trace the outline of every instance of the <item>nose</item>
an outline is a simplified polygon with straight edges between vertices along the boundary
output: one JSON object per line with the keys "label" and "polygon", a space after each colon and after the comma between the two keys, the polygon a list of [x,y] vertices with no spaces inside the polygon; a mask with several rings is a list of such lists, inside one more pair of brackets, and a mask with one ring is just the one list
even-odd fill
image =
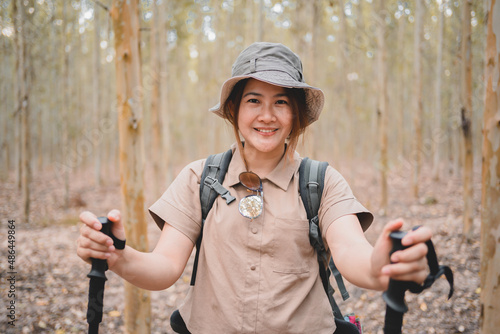
{"label": "nose", "polygon": [[276,116],[273,109],[273,105],[271,104],[265,104],[262,108],[261,112],[259,115],[259,121],[265,122],[267,123],[272,122],[276,120]]}

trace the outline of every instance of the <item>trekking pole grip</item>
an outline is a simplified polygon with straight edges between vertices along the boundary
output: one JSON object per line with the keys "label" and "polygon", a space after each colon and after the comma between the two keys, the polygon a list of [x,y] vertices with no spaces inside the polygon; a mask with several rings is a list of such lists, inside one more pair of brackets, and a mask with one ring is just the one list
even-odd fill
{"label": "trekking pole grip", "polygon": [[[106,279],[105,271],[108,269],[107,260],[91,258],[92,264],[91,270],[87,276],[87,277],[91,278],[93,277]],[[105,217],[97,217],[102,226],[100,231],[110,237],[111,231],[111,226],[112,222]]]}
{"label": "trekking pole grip", "polygon": [[[388,290],[383,293],[383,298],[389,307],[398,312],[405,313],[409,310],[405,301],[405,293],[410,287],[410,282],[401,281],[395,280],[391,278],[389,282]],[[402,245],[401,241],[407,232],[401,231],[390,232],[390,237],[392,241],[393,245],[390,255],[399,250],[402,250],[408,248]]]}

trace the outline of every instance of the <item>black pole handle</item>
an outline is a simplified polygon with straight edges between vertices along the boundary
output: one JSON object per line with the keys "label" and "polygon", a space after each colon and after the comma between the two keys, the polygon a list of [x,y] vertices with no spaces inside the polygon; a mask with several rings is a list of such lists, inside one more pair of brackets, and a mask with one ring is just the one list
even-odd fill
{"label": "black pole handle", "polygon": [[[90,278],[88,299],[89,299],[87,310],[87,321],[89,325],[89,334],[98,334],[99,325],[102,320],[103,307],[104,289],[106,278],[105,272],[108,268],[107,261],[102,259],[98,259],[92,258],[92,265],[91,270],[87,276]],[[112,222],[105,217],[97,217],[102,226],[100,231],[109,236],[111,233],[111,226]]]}
{"label": "black pole handle", "polygon": [[[91,278],[93,277],[102,278],[105,280],[107,279],[105,273],[108,268],[106,260],[100,259],[96,259],[92,258],[92,265],[91,270],[87,276],[87,277]],[[111,235],[111,228],[112,222],[106,217],[97,217],[102,226],[100,231],[105,234],[109,236]]]}
{"label": "black pole handle", "polygon": [[[384,332],[386,334],[397,334],[401,333],[403,315],[409,310],[405,301],[405,292],[408,290],[413,293],[420,293],[425,289],[430,287],[438,277],[444,274],[450,285],[449,299],[453,293],[453,271],[447,266],[439,265],[434,247],[433,242],[429,239],[426,243],[428,250],[426,258],[430,269],[430,273],[422,285],[409,281],[399,281],[390,279],[389,283],[388,290],[383,293],[383,298],[387,305]],[[396,251],[408,248],[402,245],[401,241],[407,233],[402,231],[391,232],[390,237],[393,243],[393,247],[390,253],[391,255]],[[413,230],[418,229],[416,226]]]}
{"label": "black pole handle", "polygon": [[[401,281],[390,279],[389,283],[388,290],[383,293],[383,298],[389,307],[398,312],[402,313],[406,313],[408,309],[407,305],[404,299],[405,294],[406,290],[410,289],[411,282]],[[393,245],[390,255],[397,251],[402,250],[408,248],[402,245],[401,241],[408,232],[400,231],[396,231],[389,234],[391,239],[392,239]]]}

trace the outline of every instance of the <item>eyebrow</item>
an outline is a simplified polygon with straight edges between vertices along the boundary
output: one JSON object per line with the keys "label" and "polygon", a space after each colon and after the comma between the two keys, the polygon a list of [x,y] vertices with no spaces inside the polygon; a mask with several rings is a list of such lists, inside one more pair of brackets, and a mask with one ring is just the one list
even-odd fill
{"label": "eyebrow", "polygon": [[[243,98],[248,96],[251,95],[259,96],[263,96],[263,94],[255,92],[251,92],[251,91],[243,95]],[[273,96],[274,98],[279,97],[289,97],[289,94],[285,93],[279,93]]]}

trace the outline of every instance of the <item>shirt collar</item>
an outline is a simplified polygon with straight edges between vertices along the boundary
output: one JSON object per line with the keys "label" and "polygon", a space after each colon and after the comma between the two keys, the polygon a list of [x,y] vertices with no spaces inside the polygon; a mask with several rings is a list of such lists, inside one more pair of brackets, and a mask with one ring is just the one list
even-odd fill
{"label": "shirt collar", "polygon": [[[294,174],[297,170],[300,163],[300,157],[298,153],[294,151],[293,160],[291,161],[287,160],[285,156],[283,156],[274,170],[267,175],[266,179],[285,191],[286,191]],[[238,146],[235,142],[231,147],[233,151],[233,155],[228,169],[227,178],[229,186],[233,186],[239,183],[239,174],[246,171],[245,166]]]}

